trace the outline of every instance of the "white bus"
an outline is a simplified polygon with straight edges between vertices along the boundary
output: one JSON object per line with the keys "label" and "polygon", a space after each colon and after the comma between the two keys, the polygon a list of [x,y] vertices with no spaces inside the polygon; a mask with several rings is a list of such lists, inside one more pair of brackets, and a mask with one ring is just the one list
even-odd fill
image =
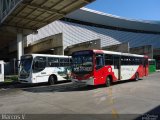
{"label": "white bus", "polygon": [[69,56],[58,55],[54,55],[36,54],[30,54],[26,55],[23,55],[21,58],[19,71],[19,75],[18,77],[20,82],[31,83],[36,83],[47,82],[50,84],[54,84],[58,81],[65,80],[70,80],[70,76],[71,70],[70,66],[71,61],[71,57]]}

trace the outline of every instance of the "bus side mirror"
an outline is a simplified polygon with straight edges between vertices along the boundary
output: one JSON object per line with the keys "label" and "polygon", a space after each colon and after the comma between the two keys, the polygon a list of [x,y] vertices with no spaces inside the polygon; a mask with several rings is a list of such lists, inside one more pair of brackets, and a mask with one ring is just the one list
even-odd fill
{"label": "bus side mirror", "polygon": [[19,69],[20,69],[20,64],[16,67]]}
{"label": "bus side mirror", "polygon": [[21,65],[22,64],[20,60],[16,60],[16,63],[14,61],[14,66],[16,66],[16,64],[17,62],[17,67],[15,68],[18,68],[19,69]]}

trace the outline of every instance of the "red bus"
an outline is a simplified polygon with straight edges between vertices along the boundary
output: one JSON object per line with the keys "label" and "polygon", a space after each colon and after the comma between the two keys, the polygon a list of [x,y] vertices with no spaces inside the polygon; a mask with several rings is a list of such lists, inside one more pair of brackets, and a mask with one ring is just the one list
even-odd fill
{"label": "red bus", "polygon": [[147,76],[148,74],[148,57],[143,55],[132,54],[128,53],[115,52],[102,50],[84,50],[82,51],[73,52],[72,55],[72,59],[73,63],[72,70],[72,82],[80,83],[84,83],[88,85],[95,85],[106,84],[106,86],[110,86],[111,83],[123,80],[127,80],[131,79],[134,80],[138,80],[144,76]]}

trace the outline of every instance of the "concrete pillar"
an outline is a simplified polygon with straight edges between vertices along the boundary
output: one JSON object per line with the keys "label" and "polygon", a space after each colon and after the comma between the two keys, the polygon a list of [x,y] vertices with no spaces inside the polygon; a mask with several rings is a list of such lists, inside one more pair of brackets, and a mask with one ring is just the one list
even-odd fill
{"label": "concrete pillar", "polygon": [[63,47],[58,47],[54,48],[54,51],[53,51],[55,55],[64,55],[64,52]]}
{"label": "concrete pillar", "polygon": [[17,58],[19,61],[21,57],[24,53],[23,42],[23,35],[20,31],[18,34],[17,32]]}

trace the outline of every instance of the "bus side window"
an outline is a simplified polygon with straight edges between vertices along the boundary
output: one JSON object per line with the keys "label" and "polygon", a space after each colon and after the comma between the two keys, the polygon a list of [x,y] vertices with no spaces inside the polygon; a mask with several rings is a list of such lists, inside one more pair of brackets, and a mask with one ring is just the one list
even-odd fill
{"label": "bus side window", "polygon": [[65,59],[66,58],[60,58],[59,61],[60,67],[64,67]]}
{"label": "bus side window", "polygon": [[96,54],[96,70],[97,70],[103,67],[104,65],[104,59],[103,54]]}
{"label": "bus side window", "polygon": [[142,64],[142,60],[140,58],[136,57],[135,60],[135,65],[139,65]]}
{"label": "bus side window", "polygon": [[65,61],[64,66],[69,66],[70,61],[69,58],[65,58]]}
{"label": "bus side window", "polygon": [[155,61],[151,60],[150,62],[149,60],[149,65],[155,65],[156,64]]}
{"label": "bus side window", "polygon": [[[121,60],[121,65],[131,65],[132,63],[132,58],[128,56],[121,56],[121,59],[119,55],[120,62]],[[118,57],[117,58],[118,60]],[[120,64],[120,63],[119,62],[119,64]]]}
{"label": "bus side window", "polygon": [[69,58],[69,66],[73,65],[72,64],[72,60],[73,59]]}
{"label": "bus side window", "polygon": [[113,56],[111,55],[106,54],[105,57],[105,65],[113,65]]}
{"label": "bus side window", "polygon": [[46,65],[46,57],[37,57],[34,59],[33,70],[35,72],[39,72],[45,69]]}
{"label": "bus side window", "polygon": [[69,58],[60,58],[60,66],[63,67],[69,66]]}
{"label": "bus side window", "polygon": [[50,57],[48,59],[48,66],[51,67],[59,67],[59,60],[60,59],[56,58],[52,57],[54,58]]}
{"label": "bus side window", "polygon": [[120,56],[115,55],[114,58],[114,69],[119,69],[120,67]]}
{"label": "bus side window", "polygon": [[125,56],[121,56],[121,65],[126,65],[126,60]]}

